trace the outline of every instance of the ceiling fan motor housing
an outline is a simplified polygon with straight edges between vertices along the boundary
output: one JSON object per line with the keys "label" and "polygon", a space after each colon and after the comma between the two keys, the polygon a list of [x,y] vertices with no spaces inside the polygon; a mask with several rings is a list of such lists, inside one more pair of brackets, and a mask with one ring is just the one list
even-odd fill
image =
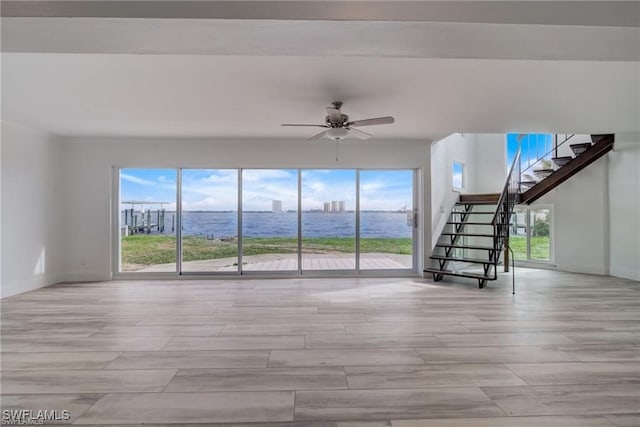
{"label": "ceiling fan motor housing", "polygon": [[340,119],[337,121],[331,121],[331,119],[329,115],[326,116],[325,121],[328,126],[333,127],[342,127],[348,122],[349,118],[349,116],[344,114],[341,114]]}

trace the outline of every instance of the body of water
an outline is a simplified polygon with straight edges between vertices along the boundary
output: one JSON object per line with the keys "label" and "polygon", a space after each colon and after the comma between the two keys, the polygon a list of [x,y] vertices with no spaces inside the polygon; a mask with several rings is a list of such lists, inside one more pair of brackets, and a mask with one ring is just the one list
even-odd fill
{"label": "body of water", "polygon": [[[297,212],[274,213],[270,212],[243,212],[243,236],[248,237],[297,237]],[[183,212],[183,236],[211,236],[217,238],[237,236],[237,212]],[[302,231],[303,237],[355,237],[355,212],[336,213],[302,212]],[[413,228],[408,222],[407,213],[401,212],[381,212],[363,211],[360,215],[360,237],[403,238],[412,237]],[[165,233],[171,233],[172,218],[175,212],[165,212]],[[152,212],[152,223],[156,223],[156,213]],[[124,213],[121,220],[124,221]]]}

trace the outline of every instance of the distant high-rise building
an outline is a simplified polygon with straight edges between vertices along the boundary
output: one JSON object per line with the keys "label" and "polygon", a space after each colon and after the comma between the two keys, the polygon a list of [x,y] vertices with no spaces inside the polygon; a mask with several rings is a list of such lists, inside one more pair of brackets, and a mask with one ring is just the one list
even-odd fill
{"label": "distant high-rise building", "polygon": [[332,201],[331,204],[331,211],[334,212],[339,212],[339,202],[337,201]]}
{"label": "distant high-rise building", "polygon": [[327,213],[330,212],[331,212],[331,203],[329,202],[324,202],[323,212]]}
{"label": "distant high-rise building", "polygon": [[280,200],[272,200],[272,212],[277,213],[281,213],[282,211],[282,201]]}
{"label": "distant high-rise building", "polygon": [[338,206],[338,212],[343,213],[345,212],[345,201],[339,201]]}

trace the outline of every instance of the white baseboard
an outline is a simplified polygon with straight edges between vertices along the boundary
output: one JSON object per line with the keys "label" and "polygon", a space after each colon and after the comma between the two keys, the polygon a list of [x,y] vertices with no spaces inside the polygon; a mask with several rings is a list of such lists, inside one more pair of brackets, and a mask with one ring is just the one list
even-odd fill
{"label": "white baseboard", "polygon": [[612,268],[614,267],[610,268],[610,275],[612,276],[638,281],[640,281],[640,271],[636,270],[627,269],[621,268]]}
{"label": "white baseboard", "polygon": [[90,271],[82,270],[84,271],[77,271],[69,272],[65,273],[64,277],[64,281],[69,282],[87,282],[104,281],[108,281],[112,279],[111,274],[96,270]]}
{"label": "white baseboard", "polygon": [[577,273],[591,274],[598,275],[608,275],[609,273],[604,266],[598,266],[579,264],[556,264],[556,270]]}
{"label": "white baseboard", "polygon": [[34,276],[25,280],[18,281],[10,283],[3,283],[0,287],[0,298],[3,298],[24,293],[30,291],[41,288],[64,281],[64,275],[59,273],[52,273],[44,275]]}

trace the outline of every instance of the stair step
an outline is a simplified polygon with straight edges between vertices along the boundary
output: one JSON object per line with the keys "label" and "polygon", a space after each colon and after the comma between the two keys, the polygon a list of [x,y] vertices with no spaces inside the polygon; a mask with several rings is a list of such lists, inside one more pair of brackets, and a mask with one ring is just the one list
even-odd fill
{"label": "stair step", "polygon": [[535,186],[538,182],[539,181],[520,181],[519,184],[524,187],[531,187]]}
{"label": "stair step", "polygon": [[462,211],[453,211],[450,213],[455,214],[477,214],[490,215],[494,215],[495,213],[496,212],[490,211],[466,211],[468,212]]}
{"label": "stair step", "polygon": [[449,257],[437,255],[433,255],[429,258],[436,260],[440,260],[458,262],[462,262],[480,264],[495,264],[491,261],[486,259],[471,258],[457,257]]}
{"label": "stair step", "polygon": [[464,222],[454,221],[450,221],[445,224],[454,225],[464,224],[467,225],[482,225],[490,226],[494,225],[490,222]]}
{"label": "stair step", "polygon": [[614,135],[612,134],[591,134],[591,139],[593,144],[596,144],[605,139],[610,138]]}
{"label": "stair step", "polygon": [[533,171],[535,174],[539,179],[543,179],[547,177],[553,173],[554,171],[554,169],[538,169],[540,170],[535,170]]}
{"label": "stair step", "polygon": [[423,272],[445,275],[461,277],[477,279],[484,280],[495,280],[494,276],[485,276],[484,274],[458,271],[446,270],[441,270],[433,268],[426,268]]}
{"label": "stair step", "polygon": [[587,150],[592,146],[592,142],[586,142],[588,143],[571,144],[570,147],[576,156],[577,156],[583,153]]}
{"label": "stair step", "polygon": [[570,156],[564,156],[562,157],[556,157],[552,158],[552,161],[559,167],[561,167],[567,164],[574,159]]}
{"label": "stair step", "polygon": [[440,234],[442,235],[451,236],[461,236],[480,237],[484,237],[493,238],[494,236],[493,234],[473,233],[454,233],[444,232]]}
{"label": "stair step", "polygon": [[463,205],[466,204],[482,205],[483,204],[496,204],[500,198],[500,194],[496,193],[492,193],[490,194],[468,194],[460,195],[460,199],[459,204]]}
{"label": "stair step", "polygon": [[492,246],[488,246],[468,245],[458,245],[442,243],[437,243],[434,247],[449,248],[465,249],[476,250],[493,250],[496,249]]}

